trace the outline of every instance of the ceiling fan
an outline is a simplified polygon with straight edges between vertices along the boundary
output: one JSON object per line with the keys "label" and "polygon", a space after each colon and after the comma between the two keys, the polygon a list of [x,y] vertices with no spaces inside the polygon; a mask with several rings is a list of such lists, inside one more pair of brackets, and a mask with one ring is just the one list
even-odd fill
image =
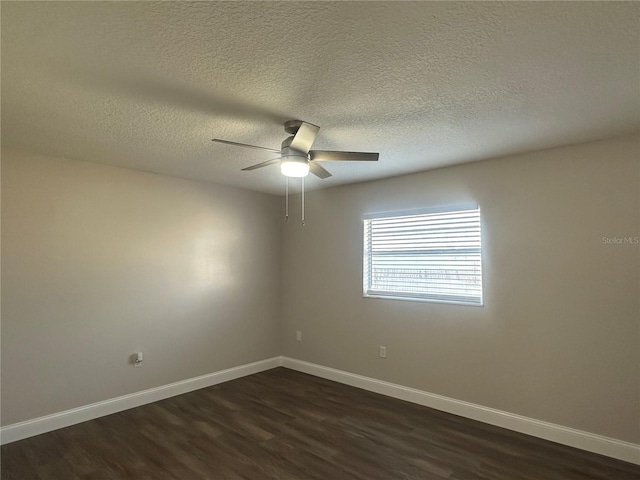
{"label": "ceiling fan", "polygon": [[291,135],[282,142],[280,150],[246,144],[214,138],[212,141],[225,144],[270,151],[279,154],[278,158],[259,163],[242,169],[244,171],[252,170],[279,163],[282,174],[288,177],[304,177],[311,173],[323,180],[333,175],[319,164],[326,161],[378,161],[379,153],[310,150],[321,127],[298,120],[289,120],[284,123],[284,130]]}

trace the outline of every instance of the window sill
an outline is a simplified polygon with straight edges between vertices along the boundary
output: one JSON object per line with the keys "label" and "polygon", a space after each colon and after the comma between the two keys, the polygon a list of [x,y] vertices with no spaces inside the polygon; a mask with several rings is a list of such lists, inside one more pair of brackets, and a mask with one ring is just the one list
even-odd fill
{"label": "window sill", "polygon": [[376,299],[399,300],[403,301],[420,302],[466,306],[483,307],[484,305],[483,301],[479,302],[456,300],[437,299],[418,297],[413,297],[397,295],[393,295],[369,293],[363,293],[363,298]]}

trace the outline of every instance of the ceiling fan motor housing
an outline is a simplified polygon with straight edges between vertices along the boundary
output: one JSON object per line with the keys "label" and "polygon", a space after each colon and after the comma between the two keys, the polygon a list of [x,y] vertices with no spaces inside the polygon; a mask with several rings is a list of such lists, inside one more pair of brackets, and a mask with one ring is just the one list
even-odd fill
{"label": "ceiling fan motor housing", "polygon": [[[309,160],[309,155],[303,152],[290,147],[291,143],[295,136],[290,136],[283,141],[281,145],[281,154],[283,158],[286,157],[300,157],[305,160]],[[296,161],[293,158],[292,161]]]}
{"label": "ceiling fan motor housing", "polygon": [[304,154],[304,153],[284,145],[281,151],[282,161],[287,161],[304,163],[308,163],[309,158],[308,154]]}
{"label": "ceiling fan motor housing", "polygon": [[[307,175],[309,171],[309,155],[303,152],[290,147],[295,135],[287,138],[281,143],[281,171],[285,176],[298,177],[303,177]],[[285,129],[287,129],[287,125],[295,121],[285,123]]]}

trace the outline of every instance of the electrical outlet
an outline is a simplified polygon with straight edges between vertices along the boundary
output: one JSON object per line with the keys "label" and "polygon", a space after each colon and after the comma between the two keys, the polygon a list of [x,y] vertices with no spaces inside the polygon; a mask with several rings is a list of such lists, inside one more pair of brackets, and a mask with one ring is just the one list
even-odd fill
{"label": "electrical outlet", "polygon": [[301,342],[302,340],[302,332],[300,331],[296,331],[296,341]]}
{"label": "electrical outlet", "polygon": [[379,349],[379,354],[380,358],[386,358],[387,356],[387,350],[386,346],[380,346]]}

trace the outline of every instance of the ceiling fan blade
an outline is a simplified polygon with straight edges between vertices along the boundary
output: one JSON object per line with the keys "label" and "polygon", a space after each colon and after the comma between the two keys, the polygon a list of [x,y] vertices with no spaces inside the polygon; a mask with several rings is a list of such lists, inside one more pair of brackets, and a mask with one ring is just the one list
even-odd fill
{"label": "ceiling fan blade", "polygon": [[332,174],[325,169],[318,163],[313,162],[309,162],[310,172],[321,179],[324,179],[332,176]]}
{"label": "ceiling fan blade", "polygon": [[276,153],[281,153],[281,151],[279,150],[263,147],[246,144],[235,142],[219,139],[215,139],[215,138],[211,140],[215,142],[216,142],[230,145],[250,148],[270,151]]}
{"label": "ceiling fan blade", "polygon": [[242,169],[242,171],[247,171],[268,166],[276,163],[280,163],[281,157],[278,157],[278,158],[259,163]]}
{"label": "ceiling fan blade", "polygon": [[309,152],[310,160],[319,162],[324,161],[378,161],[379,153],[361,152],[351,152],[333,151],[315,150]]}
{"label": "ceiling fan blade", "polygon": [[299,128],[291,142],[290,148],[297,150],[306,154],[308,153],[311,147],[314,142],[320,128],[320,127],[304,122],[302,122]]}

